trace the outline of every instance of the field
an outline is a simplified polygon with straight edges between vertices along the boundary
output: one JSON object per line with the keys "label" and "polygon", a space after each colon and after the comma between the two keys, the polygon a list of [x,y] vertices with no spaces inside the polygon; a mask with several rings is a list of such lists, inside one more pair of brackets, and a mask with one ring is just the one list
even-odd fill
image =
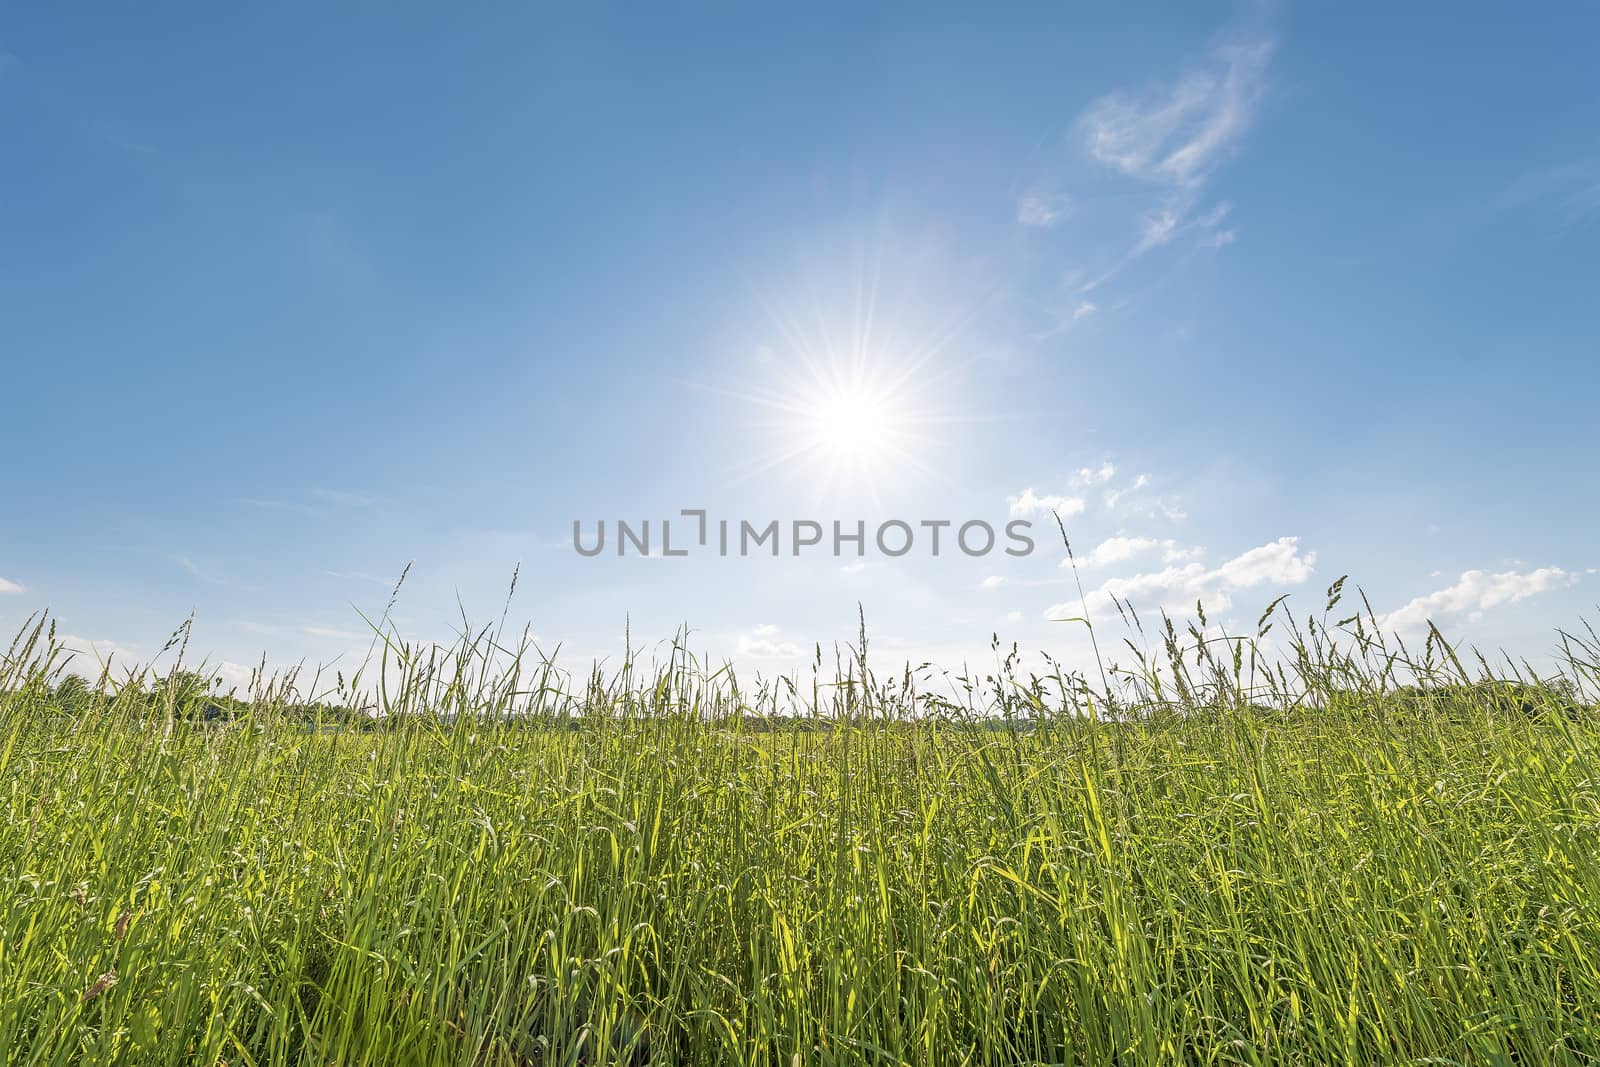
{"label": "field", "polygon": [[1562,677],[1485,685],[1439,640],[1416,652],[1392,650],[1350,621],[1297,626],[1272,672],[1246,643],[1162,633],[1134,675],[1023,677],[1003,649],[983,677],[872,676],[863,647],[800,686],[750,689],[679,654],[575,681],[477,634],[443,656],[394,647],[367,682],[340,678],[330,691],[375,693],[383,720],[296,703],[288,679],[218,705],[143,676],[63,693],[47,631],[24,631],[0,675],[0,779],[7,794],[0,844],[7,880],[0,923],[0,1045],[6,1063],[244,1064],[913,1063],[1576,1063],[1600,1061],[1600,736],[1583,698],[1595,681],[1591,646],[1569,638]]}

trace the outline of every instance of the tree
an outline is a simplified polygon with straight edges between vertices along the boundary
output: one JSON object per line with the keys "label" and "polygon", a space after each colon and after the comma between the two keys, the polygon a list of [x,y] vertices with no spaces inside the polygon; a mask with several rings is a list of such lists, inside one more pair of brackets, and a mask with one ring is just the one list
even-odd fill
{"label": "tree", "polygon": [[93,695],[89,682],[79,674],[67,674],[56,686],[53,695],[54,702],[65,712],[75,713],[88,706],[92,699]]}

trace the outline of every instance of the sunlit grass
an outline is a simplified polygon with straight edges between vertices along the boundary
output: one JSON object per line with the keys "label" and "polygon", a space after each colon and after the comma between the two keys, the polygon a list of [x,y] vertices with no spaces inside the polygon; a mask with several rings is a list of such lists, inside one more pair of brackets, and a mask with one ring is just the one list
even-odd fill
{"label": "sunlit grass", "polygon": [[0,846],[8,879],[0,922],[0,1047],[7,1062],[39,1064],[1113,1063],[1561,1063],[1600,1059],[1600,746],[1586,702],[1595,680],[1591,646],[1572,639],[1563,678],[1476,687],[1443,643],[1403,653],[1348,619],[1344,628],[1302,622],[1270,671],[1245,643],[1164,633],[1102,692],[1071,675],[1020,679],[1006,657],[982,679],[873,678],[860,648],[814,680],[750,689],[681,655],[576,682],[485,632],[440,655],[393,647],[366,679],[336,680],[329,702],[370,700],[388,715],[310,730],[306,679],[281,679],[224,706],[241,718],[205,724],[198,695],[140,677],[61,693],[48,631],[24,630],[0,675],[0,779],[7,796]]}

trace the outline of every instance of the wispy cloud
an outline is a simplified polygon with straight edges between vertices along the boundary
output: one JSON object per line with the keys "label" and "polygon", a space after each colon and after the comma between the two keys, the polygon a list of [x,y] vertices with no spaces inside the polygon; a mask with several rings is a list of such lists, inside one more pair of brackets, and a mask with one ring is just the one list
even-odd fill
{"label": "wispy cloud", "polygon": [[211,585],[224,586],[231,584],[226,580],[219,577],[197,563],[190,557],[183,555],[168,555],[168,559],[193,578]]}
{"label": "wispy cloud", "polygon": [[377,498],[368,494],[344,490],[325,488],[312,488],[308,494],[314,501],[330,507],[357,508],[367,507],[377,502]]}
{"label": "wispy cloud", "polygon": [[1228,202],[1219,203],[1201,212],[1206,186],[1224,163],[1238,153],[1258,114],[1267,89],[1267,69],[1276,44],[1274,37],[1258,32],[1237,34],[1171,81],[1110,92],[1093,101],[1073,122],[1071,139],[1094,166],[1133,183],[1142,193],[1134,198],[1140,205],[1130,222],[1135,234],[1114,252],[1108,265],[1069,285],[1069,301],[1055,313],[1055,323],[1040,336],[1047,337],[1071,327],[1093,308],[1082,298],[1101,289],[1142,257],[1187,236],[1203,247],[1220,248],[1235,242],[1238,231],[1223,225],[1231,210]]}
{"label": "wispy cloud", "polygon": [[1589,160],[1531,171],[1517,179],[1506,192],[1503,200],[1505,209],[1542,213],[1560,237],[1584,229],[1600,220],[1600,161]]}
{"label": "wispy cloud", "polygon": [[373,636],[371,632],[360,632],[317,624],[304,624],[296,625],[248,620],[235,620],[232,625],[241,631],[257,635],[281,638],[298,634],[325,640],[352,641],[368,640]]}
{"label": "wispy cloud", "polygon": [[1116,510],[1150,519],[1177,523],[1188,519],[1188,513],[1180,498],[1174,495],[1136,495],[1129,499],[1130,490],[1114,491],[1106,493],[1106,505],[1109,510]]}
{"label": "wispy cloud", "polygon": [[306,491],[303,499],[279,499],[245,498],[240,502],[253,507],[277,511],[287,511],[317,517],[325,517],[340,511],[364,509],[382,503],[382,498],[364,493],[330,488],[313,488]]}
{"label": "wispy cloud", "polygon": [[387,578],[360,571],[347,571],[325,570],[323,573],[331,577],[348,580],[360,581],[388,588],[392,588],[397,583],[397,576]]}
{"label": "wispy cloud", "polygon": [[0,595],[9,594],[18,594],[25,591],[25,586],[0,576]]}
{"label": "wispy cloud", "polygon": [[[1184,243],[1215,250],[1235,243],[1239,230],[1223,224],[1231,209],[1227,202],[1206,205],[1207,188],[1224,164],[1240,152],[1257,121],[1269,91],[1268,69],[1277,45],[1276,35],[1261,27],[1237,28],[1170,78],[1113,89],[1089,101],[1069,124],[1064,141],[1072,159],[1058,159],[1027,184],[1016,202],[1016,219],[1023,226],[1073,231],[1075,261],[1057,293],[1037,300],[1050,321],[1033,335],[1042,341],[1072,329],[1101,307],[1108,316],[1129,302],[1108,296],[1087,300],[1155,250]],[[1100,221],[1110,219],[1113,227],[1128,225],[1127,237],[1101,231]],[[1098,200],[1113,211],[1078,209],[1078,203]],[[1113,205],[1133,205],[1129,216]],[[1104,197],[1095,188],[1112,182]]]}
{"label": "wispy cloud", "polygon": [[[1068,485],[1073,494],[1060,496],[1042,495],[1030,487],[1019,496],[1008,497],[1012,517],[1024,517],[1056,510],[1065,518],[1088,511],[1088,498],[1097,494],[1106,511],[1172,522],[1186,520],[1187,515],[1178,496],[1158,494],[1150,491],[1155,479],[1145,472],[1118,480],[1119,466],[1109,458],[1094,466],[1080,467],[1069,476]],[[1158,542],[1168,546],[1172,542]]]}
{"label": "wispy cloud", "polygon": [[1180,217],[1177,212],[1169,208],[1165,208],[1145,216],[1141,224],[1141,235],[1135,247],[1135,252],[1140,253],[1169,243],[1178,232]]}
{"label": "wispy cloud", "polygon": [[1038,192],[1031,192],[1022,196],[1018,201],[1016,217],[1020,225],[1049,228],[1061,222],[1067,213],[1069,202],[1064,194],[1053,194]]}
{"label": "wispy cloud", "polygon": [[1183,521],[1188,515],[1179,497],[1171,494],[1160,494],[1149,491],[1155,481],[1149,474],[1139,473],[1130,481],[1120,485],[1108,485],[1101,491],[1101,500],[1106,510],[1126,515],[1135,515],[1150,519],[1177,522]]}
{"label": "wispy cloud", "polygon": [[1175,84],[1153,86],[1138,92],[1115,91],[1094,102],[1078,120],[1077,127],[1086,150],[1094,159],[1125,174],[1149,183],[1194,188],[1233,152],[1253,121],[1262,94],[1266,68],[1275,44],[1267,37],[1235,41],[1215,49],[1206,64],[1186,72]]}
{"label": "wispy cloud", "polygon": [[1146,474],[1138,474],[1131,484],[1120,488],[1108,489],[1103,495],[1105,506],[1109,509],[1114,510],[1122,500],[1130,494],[1146,488],[1150,483],[1150,477]]}
{"label": "wispy cloud", "polygon": [[1438,622],[1453,618],[1465,617],[1469,622],[1476,621],[1488,610],[1518,602],[1543,592],[1567,586],[1578,580],[1576,575],[1557,567],[1546,567],[1523,573],[1513,571],[1490,573],[1480,570],[1468,570],[1452,585],[1414,599],[1395,611],[1379,617],[1381,629],[1402,633],[1421,631],[1431,621]]}
{"label": "wispy cloud", "polygon": [[366,634],[357,633],[352,631],[322,626],[307,625],[301,627],[301,631],[307,635],[319,638],[346,641],[357,641],[367,639],[373,636],[370,632]]}

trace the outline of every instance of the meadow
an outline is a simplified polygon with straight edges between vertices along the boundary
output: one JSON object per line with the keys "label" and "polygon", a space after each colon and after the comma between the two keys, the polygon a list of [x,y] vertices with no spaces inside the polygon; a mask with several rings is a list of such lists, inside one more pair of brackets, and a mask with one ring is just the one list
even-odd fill
{"label": "meadow", "polygon": [[1128,643],[1083,673],[1028,674],[1003,646],[983,672],[874,671],[866,639],[802,677],[751,684],[693,658],[679,644],[576,678],[493,628],[468,633],[450,650],[410,648],[383,634],[364,676],[261,678],[229,699],[208,695],[204,668],[72,682],[45,621],[24,628],[0,668],[0,851],[7,880],[0,916],[0,1051],[12,1064],[744,1064],[1589,1063],[1600,1061],[1600,749],[1594,633],[1561,634],[1558,673],[1473,659],[1435,634],[1408,648],[1333,612],[1297,622],[1272,611],[1245,637],[1131,622]]}

